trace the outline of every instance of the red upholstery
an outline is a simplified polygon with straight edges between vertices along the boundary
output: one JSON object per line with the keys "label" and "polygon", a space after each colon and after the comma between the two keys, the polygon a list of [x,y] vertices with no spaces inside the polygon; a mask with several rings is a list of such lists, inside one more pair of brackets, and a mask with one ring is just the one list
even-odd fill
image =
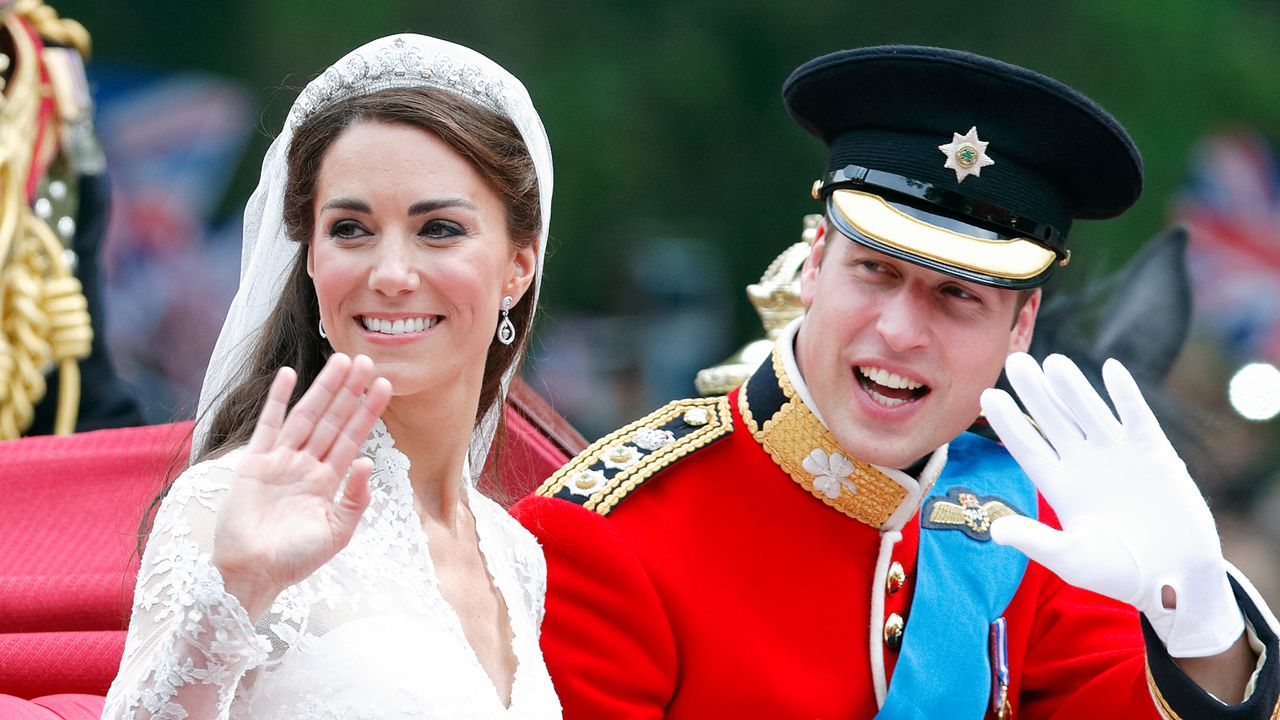
{"label": "red upholstery", "polygon": [[141,514],[160,486],[165,470],[181,456],[187,443],[188,423],[93,432],[66,437],[40,437],[0,443],[0,596],[0,691],[28,699],[60,692],[104,695],[119,664],[132,597],[133,579],[137,569],[136,534]]}
{"label": "red upholstery", "polygon": [[77,694],[58,694],[27,700],[8,695],[0,694],[0,717],[4,720],[43,720],[91,718],[99,718],[102,712],[105,697],[99,695]]}
{"label": "red upholstery", "polygon": [[[136,534],[142,513],[158,490],[165,473],[183,467],[191,423],[97,431],[64,437],[38,437],[0,443],[0,718],[97,718],[121,657],[137,569]],[[547,431],[539,416],[508,405],[506,416],[507,430],[498,452],[499,478],[485,478],[486,490],[510,502],[527,493],[580,448],[564,446],[562,435]]]}

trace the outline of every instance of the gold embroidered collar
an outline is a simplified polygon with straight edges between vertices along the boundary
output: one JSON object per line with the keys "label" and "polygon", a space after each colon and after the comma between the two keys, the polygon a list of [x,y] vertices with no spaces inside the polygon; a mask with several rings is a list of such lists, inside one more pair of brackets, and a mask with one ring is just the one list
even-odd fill
{"label": "gold embroidered collar", "polygon": [[[774,348],[770,362],[764,363],[742,387],[738,397],[738,407],[747,429],[776,462],[793,480],[826,505],[860,522],[879,529],[886,525],[906,500],[917,502],[927,489],[914,493],[870,464],[848,457],[827,428],[804,402],[790,381],[781,356],[783,339]],[[929,485],[940,469],[930,462]]]}

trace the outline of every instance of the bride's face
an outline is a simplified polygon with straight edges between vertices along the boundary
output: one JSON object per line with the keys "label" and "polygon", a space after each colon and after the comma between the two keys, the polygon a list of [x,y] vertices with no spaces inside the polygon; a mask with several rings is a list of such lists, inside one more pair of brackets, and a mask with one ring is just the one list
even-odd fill
{"label": "bride's face", "polygon": [[474,387],[478,394],[486,354],[499,321],[502,296],[511,295],[517,304],[532,280],[536,257],[534,248],[517,249],[511,244],[502,200],[472,164],[434,134],[413,127],[365,121],[348,128],[330,145],[321,163],[314,194],[314,234],[307,259],[329,343],[339,352],[370,355],[381,374],[391,381],[396,395],[412,395],[428,391]]}

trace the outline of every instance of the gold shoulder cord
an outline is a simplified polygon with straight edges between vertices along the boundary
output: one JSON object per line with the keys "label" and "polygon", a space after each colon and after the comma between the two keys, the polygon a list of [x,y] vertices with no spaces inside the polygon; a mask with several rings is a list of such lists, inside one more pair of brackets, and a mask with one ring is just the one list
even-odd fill
{"label": "gold shoulder cord", "polygon": [[[41,59],[22,21],[26,19],[43,35],[87,53],[88,36],[77,22],[59,19],[54,11],[38,1],[22,0],[3,18],[3,29],[12,39],[11,75],[0,101],[0,440],[16,438],[32,424],[35,406],[46,393],[45,371],[55,363],[59,369],[59,393],[54,432],[67,435],[75,430],[80,394],[80,377],[77,361],[89,355],[93,333],[82,287],[64,259],[64,246],[48,224],[35,215],[26,198],[26,180],[35,153],[41,100],[52,90],[42,82],[39,67]],[[43,141],[56,148],[59,127],[54,117]]]}

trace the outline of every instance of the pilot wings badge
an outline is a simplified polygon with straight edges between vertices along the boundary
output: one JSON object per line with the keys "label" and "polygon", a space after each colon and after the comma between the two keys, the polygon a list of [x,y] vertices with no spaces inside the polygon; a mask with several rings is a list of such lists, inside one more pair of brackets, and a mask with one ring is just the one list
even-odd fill
{"label": "pilot wings badge", "polygon": [[985,542],[990,540],[990,526],[996,519],[1021,513],[996,496],[981,497],[967,488],[957,486],[950,489],[945,496],[935,496],[927,501],[921,511],[921,524],[924,528],[940,530],[959,530],[974,540]]}

